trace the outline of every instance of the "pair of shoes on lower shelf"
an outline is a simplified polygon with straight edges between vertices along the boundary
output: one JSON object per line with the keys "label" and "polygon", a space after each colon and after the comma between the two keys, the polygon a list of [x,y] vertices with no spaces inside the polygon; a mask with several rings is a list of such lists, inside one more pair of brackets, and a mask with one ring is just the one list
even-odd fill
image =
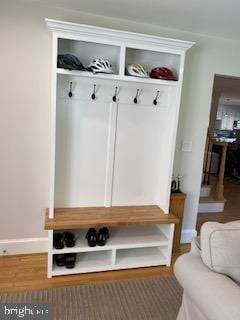
{"label": "pair of shoes on lower shelf", "polygon": [[110,236],[108,228],[104,227],[105,228],[102,228],[97,232],[95,228],[90,228],[87,233],[86,236],[88,242],[88,246],[91,247],[95,247],[96,245],[103,246],[105,245]]}
{"label": "pair of shoes on lower shelf", "polygon": [[58,254],[54,256],[55,262],[57,266],[61,267],[65,266],[66,268],[70,269],[74,268],[76,260],[76,253],[70,253],[66,254]]}
{"label": "pair of shoes on lower shelf", "polygon": [[55,249],[62,249],[66,246],[67,247],[74,247],[75,245],[75,237],[73,233],[71,232],[65,232],[63,233],[54,233],[53,238],[53,245]]}

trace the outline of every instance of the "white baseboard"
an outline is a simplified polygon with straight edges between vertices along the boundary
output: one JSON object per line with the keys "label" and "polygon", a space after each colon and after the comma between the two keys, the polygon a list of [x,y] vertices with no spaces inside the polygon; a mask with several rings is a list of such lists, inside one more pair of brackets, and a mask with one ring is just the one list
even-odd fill
{"label": "white baseboard", "polygon": [[193,238],[197,236],[197,231],[194,229],[183,229],[181,235],[181,243],[190,243],[192,239]]}
{"label": "white baseboard", "polygon": [[48,239],[47,237],[44,237],[40,238],[32,238],[14,239],[0,240],[0,255],[10,255],[21,254],[38,253],[47,252],[48,250]]}
{"label": "white baseboard", "polygon": [[215,202],[203,203],[199,203],[198,212],[198,213],[202,213],[219,212],[223,212],[224,210],[225,202],[221,202],[223,201],[219,202]]}

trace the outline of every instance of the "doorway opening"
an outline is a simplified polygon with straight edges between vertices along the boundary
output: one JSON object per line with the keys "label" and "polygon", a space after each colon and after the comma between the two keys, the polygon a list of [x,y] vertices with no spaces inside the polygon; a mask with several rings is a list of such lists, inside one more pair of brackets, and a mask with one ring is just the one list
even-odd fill
{"label": "doorway opening", "polygon": [[240,127],[240,78],[220,75],[215,75],[213,87],[210,117],[208,132],[205,149],[201,191],[198,211],[197,230],[199,231],[202,224],[207,221],[227,222],[240,219]]}

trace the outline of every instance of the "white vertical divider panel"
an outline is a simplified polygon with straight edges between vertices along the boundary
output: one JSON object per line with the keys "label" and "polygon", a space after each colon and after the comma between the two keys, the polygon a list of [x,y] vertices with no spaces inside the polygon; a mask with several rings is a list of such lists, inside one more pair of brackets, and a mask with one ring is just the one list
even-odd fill
{"label": "white vertical divider panel", "polygon": [[125,72],[125,66],[126,48],[125,46],[121,46],[120,49],[120,59],[119,72],[120,76],[124,76]]}
{"label": "white vertical divider panel", "polygon": [[113,267],[116,263],[116,258],[117,250],[116,249],[112,249],[111,264]]}
{"label": "white vertical divider panel", "polygon": [[108,137],[107,151],[106,168],[105,192],[105,198],[104,203],[105,207],[111,207],[112,203],[113,180],[114,168],[115,149],[116,135],[117,120],[118,108],[118,104],[114,102],[110,104],[109,116]]}
{"label": "white vertical divider panel", "polygon": [[169,229],[170,227],[169,232],[169,239],[168,243],[167,256],[167,261],[166,265],[169,266],[171,265],[172,249],[173,242],[174,230],[175,226],[174,224],[170,224]]}
{"label": "white vertical divider panel", "polygon": [[49,230],[48,233],[48,274],[47,272],[48,278],[49,278],[53,277],[52,276],[53,258],[53,230]]}
{"label": "white vertical divider panel", "polygon": [[51,149],[50,156],[50,180],[49,201],[49,218],[53,218],[54,216],[54,197],[55,175],[55,152],[56,130],[56,92],[57,88],[56,86],[57,80],[56,65],[57,61],[58,41],[58,37],[53,32],[52,39],[52,77],[51,98],[51,130],[50,145]]}
{"label": "white vertical divider panel", "polygon": [[159,200],[158,204],[166,214],[169,212],[169,205],[171,185],[172,173],[172,169],[174,157],[175,145],[175,138],[177,127],[177,123],[175,120],[178,116],[178,106],[176,103],[178,87],[169,87],[169,91],[170,101],[169,105],[166,111],[164,129],[163,127],[165,137],[162,141],[162,147],[164,151],[161,154],[160,162],[161,164],[159,174],[161,182],[161,186],[159,190]]}
{"label": "white vertical divider panel", "polygon": [[[165,151],[161,156],[161,163],[163,163],[165,167],[163,171],[162,169],[160,175],[161,177],[161,184],[165,186],[165,188],[161,188],[159,198],[159,205],[163,210],[166,214],[169,213],[169,205],[170,197],[171,183],[173,168],[174,156],[176,141],[178,122],[180,106],[182,86],[183,72],[184,69],[185,53],[182,53],[181,56],[179,74],[179,85],[175,87],[170,87],[169,90],[170,90],[171,102],[169,106],[168,113],[165,120],[168,124],[165,128],[165,137],[166,137],[163,141],[163,148]],[[168,155],[167,160],[167,164],[166,161],[166,155]]]}
{"label": "white vertical divider panel", "polygon": [[[58,39],[57,35],[53,33],[52,36],[52,76],[51,99],[51,123],[50,152],[50,175],[49,198],[49,218],[54,218],[54,199],[55,177],[55,152],[56,130],[56,102],[57,80],[56,65],[57,59],[58,43]],[[53,242],[53,230],[48,230],[48,263],[47,274],[48,278],[52,278],[53,258],[52,250]]]}

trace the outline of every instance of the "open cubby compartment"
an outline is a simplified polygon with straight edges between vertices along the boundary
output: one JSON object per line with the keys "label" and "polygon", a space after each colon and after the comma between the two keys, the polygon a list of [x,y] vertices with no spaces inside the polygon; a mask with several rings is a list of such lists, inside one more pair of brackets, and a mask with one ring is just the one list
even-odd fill
{"label": "open cubby compartment", "polygon": [[159,224],[155,225],[156,227],[157,229],[158,227],[159,232],[167,239],[169,239],[167,240],[171,239],[171,232],[172,232],[171,228],[171,224]]}
{"label": "open cubby compartment", "polygon": [[144,267],[151,266],[165,265],[167,264],[168,256],[167,258],[168,247],[166,246],[161,246],[157,247],[153,246],[155,247],[132,248],[128,249],[120,249],[116,251],[116,259],[115,268],[119,269],[132,268]]}
{"label": "open cubby compartment", "polygon": [[120,54],[120,46],[111,45],[99,43],[68,39],[58,38],[58,54],[70,53],[76,56],[86,68],[94,59],[99,58],[106,59],[111,63],[114,74],[119,74]]}
{"label": "open cubby compartment", "polygon": [[52,275],[54,276],[70,274],[84,273],[93,272],[104,271],[112,269],[112,256],[113,254],[111,250],[107,250],[103,251],[99,251],[85,252],[77,253],[76,264],[75,262],[75,267],[71,269],[67,269],[65,266],[61,267],[56,266],[55,263],[53,264]]}
{"label": "open cubby compartment", "polygon": [[161,52],[149,50],[134,48],[127,47],[126,49],[125,66],[125,75],[127,75],[127,71],[126,70],[128,65],[131,64],[141,64],[149,74],[153,68],[160,67],[166,67],[172,70],[173,74],[178,78],[180,65],[180,55],[167,52]]}
{"label": "open cubby compartment", "polygon": [[75,238],[75,246],[73,247],[65,247],[62,249],[55,249],[53,246],[53,254],[60,254],[73,253],[88,252],[101,251],[112,250],[113,246],[114,240],[110,239],[105,246],[99,246],[97,245],[93,247],[88,247],[88,242],[86,236],[89,229],[87,227],[86,229],[82,228],[80,229],[56,231],[54,232],[59,233],[64,233],[65,231],[69,231],[74,234]]}
{"label": "open cubby compartment", "polygon": [[[170,232],[169,225],[158,225],[150,224],[152,225],[136,226],[131,226],[117,227],[109,228],[110,237],[107,242],[105,246],[101,246],[89,247],[87,241],[86,236],[88,229],[68,230],[74,234],[76,239],[75,246],[71,248],[65,247],[62,249],[57,249],[53,248],[53,254],[62,254],[69,253],[86,252],[101,251],[117,249],[133,248],[167,246],[170,236]],[[62,233],[67,230],[62,231],[56,231],[56,233]]]}
{"label": "open cubby compartment", "polygon": [[110,238],[107,244],[107,246],[117,249],[138,248],[154,246],[166,246],[168,243],[168,235],[162,232],[158,225],[150,224],[151,225],[135,226],[116,227],[110,229]]}

